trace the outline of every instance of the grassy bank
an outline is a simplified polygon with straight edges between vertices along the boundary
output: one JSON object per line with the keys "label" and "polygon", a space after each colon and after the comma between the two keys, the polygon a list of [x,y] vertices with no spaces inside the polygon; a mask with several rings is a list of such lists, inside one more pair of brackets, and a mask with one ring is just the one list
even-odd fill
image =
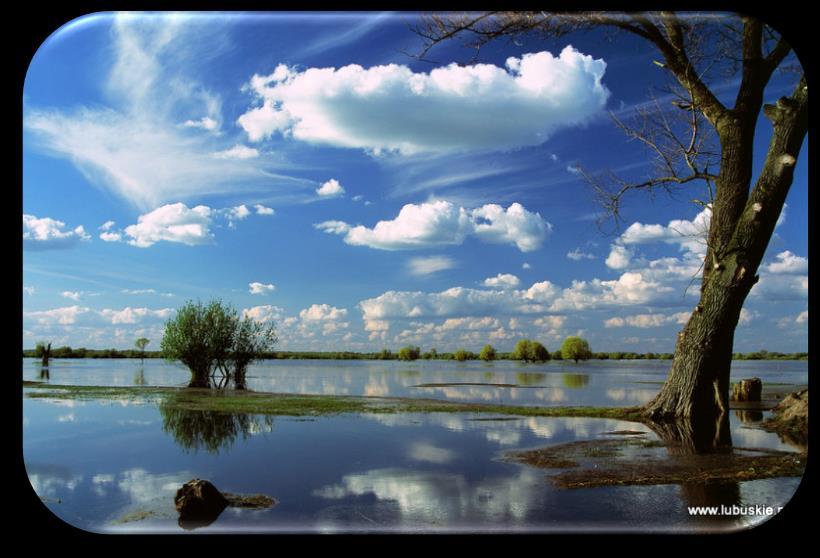
{"label": "grassy bank", "polygon": [[352,396],[279,394],[262,392],[187,388],[126,386],[120,387],[59,385],[25,381],[22,386],[27,389],[25,397],[68,400],[73,399],[155,401],[162,400],[164,404],[188,410],[291,416],[314,416],[347,413],[479,413],[532,417],[578,417],[607,418],[634,421],[641,421],[636,408],[588,407],[536,407],[456,402],[428,399]]}

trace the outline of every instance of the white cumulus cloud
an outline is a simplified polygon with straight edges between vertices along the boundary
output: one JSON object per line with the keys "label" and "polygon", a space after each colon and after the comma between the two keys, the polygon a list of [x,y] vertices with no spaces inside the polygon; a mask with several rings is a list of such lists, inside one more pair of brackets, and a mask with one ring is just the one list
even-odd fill
{"label": "white cumulus cloud", "polygon": [[419,204],[405,204],[395,219],[379,221],[372,229],[361,225],[354,226],[341,221],[327,221],[314,225],[318,229],[333,234],[344,235],[344,241],[349,244],[385,250],[401,250],[462,244],[469,234],[490,243],[514,244],[523,252],[535,250],[545,241],[552,229],[551,224],[542,219],[540,215],[526,210],[521,204],[513,203],[506,210],[499,205],[490,204],[471,210],[457,206],[450,201],[438,200]]}
{"label": "white cumulus cloud", "polygon": [[568,46],[557,57],[545,51],[508,58],[504,68],[489,64],[461,66],[455,63],[434,69],[428,73],[412,71],[408,66],[392,64],[367,68],[353,64],[339,68],[308,68],[302,71],[280,64],[269,76],[254,75],[247,86],[262,104],[241,115],[237,121],[252,141],[259,141],[277,133],[306,142],[351,148],[359,148],[374,152],[394,151],[406,154],[477,149],[506,149],[541,144],[556,130],[585,123],[605,107],[609,92],[601,82],[607,64]]}
{"label": "white cumulus cloud", "polygon": [[487,287],[512,288],[518,286],[520,282],[519,278],[512,274],[505,274],[499,273],[494,277],[490,277],[484,280],[482,284]]}
{"label": "white cumulus cloud", "polygon": [[275,290],[275,286],[272,284],[264,284],[260,282],[250,282],[249,285],[249,290],[250,294],[267,294],[272,292]]}
{"label": "white cumulus cloud", "polygon": [[797,255],[787,250],[776,255],[776,261],[762,267],[766,270],[771,273],[798,274],[808,273],[808,259]]}
{"label": "white cumulus cloud", "polygon": [[279,321],[282,317],[284,310],[280,307],[269,305],[262,305],[244,309],[242,313],[243,318],[249,318],[261,323],[265,323],[271,321]]}
{"label": "white cumulus cloud", "polygon": [[322,184],[316,191],[319,196],[326,197],[335,197],[343,195],[345,191],[344,189],[336,179],[330,179]]}
{"label": "white cumulus cloud", "polygon": [[347,314],[347,310],[342,308],[338,308],[325,304],[314,304],[309,307],[300,311],[299,316],[303,321],[315,321],[336,320],[343,319]]}
{"label": "white cumulus cloud", "polygon": [[73,247],[79,242],[91,239],[82,226],[78,226],[71,230],[67,230],[64,222],[46,217],[41,218],[31,215],[23,214],[23,244],[25,249],[34,250],[60,249]]}
{"label": "white cumulus cloud", "polygon": [[146,214],[139,216],[137,224],[126,227],[124,231],[130,237],[129,244],[139,247],[149,247],[158,242],[162,241],[182,243],[188,245],[197,245],[211,243],[213,236],[209,229],[211,222],[212,211],[209,207],[200,205],[190,209],[182,202],[162,206]]}

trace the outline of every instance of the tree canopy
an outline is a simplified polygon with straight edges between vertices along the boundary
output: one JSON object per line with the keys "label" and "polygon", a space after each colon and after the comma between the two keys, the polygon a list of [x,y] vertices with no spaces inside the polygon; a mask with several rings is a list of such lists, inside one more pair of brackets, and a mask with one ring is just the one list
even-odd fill
{"label": "tree canopy", "polygon": [[225,378],[234,378],[237,387],[244,387],[244,376],[247,365],[264,352],[270,350],[277,340],[273,324],[259,323],[247,317],[240,319],[236,310],[216,299],[207,305],[189,301],[178,310],[175,316],[166,323],[161,346],[165,358],[180,361],[190,369],[192,376],[188,387],[209,387],[211,377],[218,369]]}
{"label": "tree canopy", "polygon": [[541,362],[549,360],[550,356],[548,351],[540,342],[527,339],[522,339],[517,342],[511,355],[512,360],[521,360],[527,362]]}
{"label": "tree canopy", "polygon": [[566,360],[574,360],[576,363],[580,360],[589,360],[592,356],[592,352],[587,341],[586,340],[576,336],[572,336],[566,338],[562,344],[560,351],[562,358]]}

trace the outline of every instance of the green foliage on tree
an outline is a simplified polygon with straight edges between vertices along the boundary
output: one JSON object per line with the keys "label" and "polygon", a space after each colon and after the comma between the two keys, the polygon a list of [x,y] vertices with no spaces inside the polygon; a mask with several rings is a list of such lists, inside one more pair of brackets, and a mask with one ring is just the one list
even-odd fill
{"label": "green foliage on tree", "polygon": [[479,358],[484,361],[492,361],[496,359],[496,352],[495,348],[488,344],[481,349],[479,356]]}
{"label": "green foliage on tree", "polygon": [[550,355],[548,351],[540,342],[527,339],[523,339],[518,341],[510,357],[514,360],[520,360],[526,362],[542,362],[550,359]]}
{"label": "green foliage on tree", "polygon": [[135,345],[140,351],[141,355],[141,359],[144,358],[144,354],[145,348],[150,342],[150,340],[146,338],[142,337],[144,338],[139,338],[135,341]]}
{"label": "green foliage on tree", "polygon": [[576,363],[580,360],[588,360],[593,356],[587,341],[577,336],[572,336],[565,339],[561,347],[561,353],[564,360],[574,360]]}
{"label": "green foliage on tree", "polygon": [[453,358],[456,360],[461,362],[472,359],[476,356],[472,353],[462,348],[461,348],[453,353]]}
{"label": "green foliage on tree", "polygon": [[376,359],[379,360],[392,360],[395,358],[393,354],[390,350],[385,348],[376,355]]}
{"label": "green foliage on tree", "polygon": [[161,345],[162,351],[166,359],[180,361],[190,369],[192,376],[188,387],[209,387],[211,376],[219,369],[226,378],[234,378],[238,387],[244,387],[244,374],[248,364],[270,349],[277,341],[273,325],[257,323],[249,318],[240,319],[235,309],[217,300],[206,305],[189,301],[178,310],[175,316],[167,322]]}
{"label": "green foliage on tree", "polygon": [[412,361],[417,360],[420,356],[421,352],[419,347],[415,346],[407,346],[400,349],[398,353],[398,359],[405,361]]}

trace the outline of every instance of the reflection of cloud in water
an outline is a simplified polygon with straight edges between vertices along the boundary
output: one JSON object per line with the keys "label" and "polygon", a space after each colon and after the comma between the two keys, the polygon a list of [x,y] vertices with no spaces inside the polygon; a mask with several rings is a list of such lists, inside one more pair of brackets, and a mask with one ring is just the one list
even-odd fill
{"label": "reflection of cloud in water", "polygon": [[794,447],[781,441],[775,433],[768,432],[758,428],[742,427],[732,429],[732,434],[733,445],[737,447],[760,448],[765,448],[786,451],[795,451]]}
{"label": "reflection of cloud in water", "polygon": [[57,419],[58,422],[75,422],[76,418],[75,414],[73,412],[68,414],[59,416]]}
{"label": "reflection of cloud in water", "polygon": [[346,387],[339,386],[332,382],[323,382],[322,393],[325,395],[349,395],[350,390]]}
{"label": "reflection of cloud in water", "polygon": [[68,468],[57,466],[44,466],[32,465],[27,467],[28,477],[31,485],[38,496],[42,498],[56,498],[59,492],[69,491],[73,492],[84,477],[79,474],[72,474]]}
{"label": "reflection of cloud in water", "polygon": [[117,420],[117,424],[121,425],[146,426],[154,423],[156,421],[146,420],[142,420],[130,419],[128,420]]}
{"label": "reflection of cloud in water", "polygon": [[197,476],[189,472],[184,472],[157,475],[140,468],[135,468],[121,472],[117,485],[119,489],[130,496],[132,503],[144,504],[158,499],[173,501],[173,497],[182,484]]}
{"label": "reflection of cloud in water", "polygon": [[546,438],[553,438],[555,431],[555,426],[556,420],[547,418],[547,419],[540,417],[530,417],[526,419],[525,423],[532,433],[539,437]]}
{"label": "reflection of cloud in water", "polygon": [[366,385],[364,387],[364,396],[388,396],[390,392],[386,379],[384,375],[375,376],[371,374]]}
{"label": "reflection of cloud in water", "polygon": [[440,448],[426,442],[415,442],[409,447],[408,452],[409,457],[413,460],[438,464],[444,464],[453,460],[456,456],[455,452],[444,448]]}
{"label": "reflection of cloud in water", "polygon": [[263,421],[251,420],[247,425],[247,429],[246,434],[251,435],[272,433],[274,426],[273,421]]}
{"label": "reflection of cloud in water", "polygon": [[565,390],[555,387],[557,388],[545,389],[541,389],[535,390],[534,397],[540,400],[552,402],[562,402],[567,400],[568,398]]}
{"label": "reflection of cloud in water", "polygon": [[438,473],[389,468],[372,470],[364,473],[345,475],[339,483],[323,487],[314,491],[314,495],[322,498],[337,500],[372,494],[380,500],[395,502],[404,521],[415,521],[444,524],[481,519],[505,520],[526,518],[530,510],[541,504],[537,501],[547,494],[541,472],[534,469],[521,469],[516,476],[484,479],[473,485],[463,475],[451,473]]}
{"label": "reflection of cloud in water", "polygon": [[86,402],[81,401],[73,400],[51,399],[45,398],[40,400],[53,405],[64,407],[73,408],[86,405]]}
{"label": "reflection of cloud in water", "polygon": [[489,430],[485,432],[485,436],[488,441],[496,443],[503,446],[517,445],[521,439],[521,433],[517,430],[509,429],[511,430]]}
{"label": "reflection of cloud in water", "polygon": [[97,474],[92,477],[93,491],[98,495],[102,497],[106,495],[108,490],[113,484],[114,480],[114,476],[109,474]]}
{"label": "reflection of cloud in water", "polygon": [[605,393],[608,399],[619,402],[624,402],[645,403],[651,400],[656,395],[655,391],[643,389],[633,389],[627,390],[623,388],[610,388],[612,389],[607,389]]}

